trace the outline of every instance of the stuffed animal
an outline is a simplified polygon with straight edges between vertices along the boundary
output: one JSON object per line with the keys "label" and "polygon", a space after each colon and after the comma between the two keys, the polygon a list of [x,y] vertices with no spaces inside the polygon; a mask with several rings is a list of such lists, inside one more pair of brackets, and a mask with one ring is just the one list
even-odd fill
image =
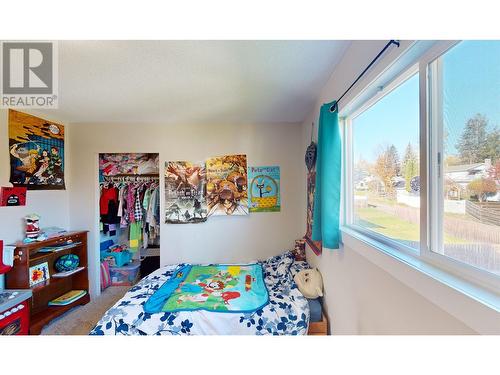
{"label": "stuffed animal", "polygon": [[31,239],[36,239],[38,238],[40,234],[40,230],[39,223],[40,218],[41,217],[36,214],[30,214],[25,217],[26,226],[25,227],[26,238]]}
{"label": "stuffed animal", "polygon": [[297,285],[299,290],[306,298],[310,299],[314,299],[323,296],[323,284],[322,277],[319,271],[315,268],[313,269],[306,269],[299,272],[295,275],[294,280]]}

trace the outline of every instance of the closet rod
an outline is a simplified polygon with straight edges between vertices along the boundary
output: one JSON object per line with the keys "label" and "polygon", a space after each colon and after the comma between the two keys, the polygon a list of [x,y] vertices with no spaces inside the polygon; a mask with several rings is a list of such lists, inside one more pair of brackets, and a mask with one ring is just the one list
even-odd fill
{"label": "closet rod", "polygon": [[338,109],[338,104],[340,101],[351,89],[363,76],[372,66],[382,55],[392,44],[396,45],[399,49],[400,44],[399,40],[390,40],[384,47],[377,55],[361,73],[356,79],[347,89],[335,102],[330,108],[330,112],[333,112]]}

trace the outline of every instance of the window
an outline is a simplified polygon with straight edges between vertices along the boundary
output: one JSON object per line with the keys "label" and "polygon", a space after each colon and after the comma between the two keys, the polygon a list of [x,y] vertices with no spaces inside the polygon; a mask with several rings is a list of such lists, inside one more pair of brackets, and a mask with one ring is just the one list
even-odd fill
{"label": "window", "polygon": [[404,250],[432,264],[496,291],[500,285],[500,41],[426,42],[416,43],[341,109],[345,146],[344,163],[345,179],[344,199],[345,225],[367,237],[396,249]]}
{"label": "window", "polygon": [[353,168],[352,182],[354,191],[353,212],[353,224],[367,231],[376,233],[406,246],[418,249],[420,232],[419,227],[420,214],[419,181],[419,96],[418,73],[413,75],[351,120]]}
{"label": "window", "polygon": [[433,180],[438,181],[435,196],[438,221],[437,231],[431,250],[464,263],[500,275],[500,58],[500,42],[492,41],[463,41],[450,49],[430,63],[430,102],[433,152]]}

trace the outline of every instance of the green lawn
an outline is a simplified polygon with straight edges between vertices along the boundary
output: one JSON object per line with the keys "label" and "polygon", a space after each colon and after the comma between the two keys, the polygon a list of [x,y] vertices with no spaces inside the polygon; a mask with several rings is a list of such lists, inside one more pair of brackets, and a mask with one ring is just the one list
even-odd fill
{"label": "green lawn", "polygon": [[[419,225],[401,219],[395,216],[389,214],[376,208],[369,207],[367,208],[356,208],[355,211],[358,217],[357,224],[396,240],[409,241],[419,241]],[[448,243],[467,243],[467,242],[455,237],[445,235],[445,241]]]}
{"label": "green lawn", "polygon": [[356,212],[358,219],[358,224],[379,233],[394,239],[399,239],[413,241],[419,241],[419,226],[415,224],[405,221],[375,208],[367,207],[369,208],[357,208]]}

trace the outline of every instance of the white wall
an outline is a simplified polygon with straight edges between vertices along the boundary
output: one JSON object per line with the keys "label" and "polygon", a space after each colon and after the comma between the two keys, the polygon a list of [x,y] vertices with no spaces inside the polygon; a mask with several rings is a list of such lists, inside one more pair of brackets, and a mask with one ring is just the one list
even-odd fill
{"label": "white wall", "polygon": [[[306,256],[311,265],[319,268],[324,278],[325,290],[325,306],[333,334],[466,334],[475,333],[472,329],[390,275],[385,271],[358,254],[353,249],[343,248],[339,250],[323,249],[322,256],[316,256],[309,250]],[[387,41],[355,41],[350,47],[320,94],[314,110],[303,124],[302,131],[302,152],[310,142],[310,130],[312,121],[318,122],[319,109],[322,103],[329,102],[339,97],[350,84],[380,50]],[[410,42],[403,42],[399,49],[393,48],[379,63],[366,80],[362,80],[340,104],[346,103],[358,93],[360,88],[385,67],[408,46]],[[302,224],[305,225],[305,198],[302,202]],[[306,171],[304,166],[302,172],[303,189],[305,189]]]}
{"label": "white wall", "polygon": [[[40,223],[42,227],[57,226],[68,229],[69,219],[68,190],[64,191],[28,191],[27,196],[27,202],[26,206],[12,207],[0,207],[0,238],[7,244],[24,239],[24,216],[31,213],[38,213],[41,217]],[[0,108],[0,186],[12,186],[9,181],[10,173],[9,140],[8,137],[8,111]],[[65,163],[69,162],[67,146],[65,152]],[[40,117],[59,122],[55,118]],[[66,125],[66,141],[68,138],[68,128]],[[37,115],[34,111],[23,111],[25,112]],[[69,182],[66,175],[66,184],[68,188]]]}
{"label": "white wall", "polygon": [[299,220],[303,214],[301,203],[304,194],[301,182],[303,161],[302,152],[302,130],[299,124],[185,126],[170,126],[159,124],[72,124],[70,144],[72,162],[69,167],[72,186],[70,193],[70,221],[72,229],[86,229],[91,231],[89,235],[89,252],[91,292],[94,296],[98,291],[98,250],[96,246],[98,239],[97,222],[98,218],[97,163],[98,153],[109,152],[160,152],[161,172],[167,160],[204,160],[208,157],[232,153],[247,153],[248,165],[281,165],[281,213],[257,213],[244,217],[211,217],[206,223],[187,225],[161,224],[161,264],[184,262],[242,262],[277,254],[292,247],[294,239],[302,237],[304,229]]}

